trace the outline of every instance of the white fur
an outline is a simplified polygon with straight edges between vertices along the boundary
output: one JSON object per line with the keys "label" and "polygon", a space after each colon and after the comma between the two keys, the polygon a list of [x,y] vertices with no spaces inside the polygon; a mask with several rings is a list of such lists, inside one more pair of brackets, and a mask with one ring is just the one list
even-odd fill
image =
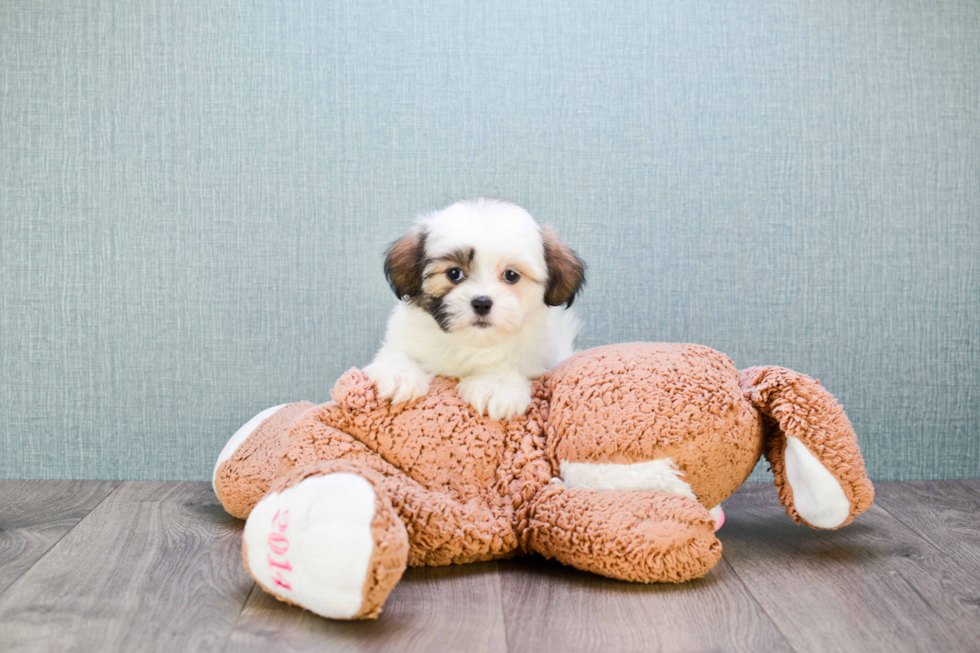
{"label": "white fur", "polygon": [[[532,381],[572,354],[579,323],[571,311],[563,307],[550,307],[543,301],[548,270],[539,226],[525,210],[506,201],[480,200],[460,202],[422,219],[418,227],[426,230],[426,257],[437,258],[464,247],[476,250],[470,275],[443,299],[450,327],[444,331],[427,311],[405,300],[399,302],[390,316],[384,344],[364,373],[376,383],[381,396],[400,403],[425,395],[434,374],[461,378],[459,390],[464,399],[493,419],[506,419],[522,413],[530,403]],[[476,326],[477,317],[470,306],[473,297],[486,296],[493,300],[487,328]],[[517,265],[527,272],[517,284],[509,285],[500,278],[503,271]]]}
{"label": "white fur", "polygon": [[[350,618],[360,610],[364,599],[363,592],[374,544],[371,526],[375,512],[375,492],[368,482],[356,474],[335,473],[308,478],[280,493],[272,493],[263,498],[250,513],[244,531],[249,570],[262,585],[295,603],[327,618]],[[282,533],[288,542],[288,549],[280,557],[269,547],[269,537],[275,529],[273,522],[277,514],[288,510],[288,523]],[[275,584],[273,573],[280,573],[292,589],[286,589]],[[288,562],[292,569],[288,571],[270,565],[270,559]]]}
{"label": "white fur", "polygon": [[485,412],[493,419],[507,418],[524,412],[531,400],[531,385],[518,369],[504,369],[498,372],[482,375],[470,376],[462,379],[458,386],[459,395],[481,414]]}
{"label": "white fur", "polygon": [[287,404],[282,404],[265,409],[257,414],[236,431],[235,433],[224,446],[219,455],[214,467],[212,478],[212,484],[216,491],[215,485],[218,471],[222,463],[231,457],[242,443],[254,432],[263,421]]}
{"label": "white fur", "polygon": [[810,524],[819,528],[835,528],[841,525],[850,515],[850,504],[841,486],[833,476],[797,437],[788,436],[786,440],[784,454],[786,470],[786,476],[792,490],[795,507],[798,514]]}
{"label": "white fur", "polygon": [[560,461],[560,470],[564,485],[569,488],[581,488],[598,490],[649,491],[673,493],[697,500],[689,484],[681,479],[682,473],[670,458],[665,458],[629,464],[601,463],[580,463]]}
{"label": "white fur", "polygon": [[375,358],[375,362],[364,370],[375,383],[381,396],[385,398],[390,398],[393,403],[405,402],[423,396],[428,392],[432,376],[422,371],[419,365],[402,352],[396,350],[392,350],[387,352],[383,358],[379,360],[380,354]]}

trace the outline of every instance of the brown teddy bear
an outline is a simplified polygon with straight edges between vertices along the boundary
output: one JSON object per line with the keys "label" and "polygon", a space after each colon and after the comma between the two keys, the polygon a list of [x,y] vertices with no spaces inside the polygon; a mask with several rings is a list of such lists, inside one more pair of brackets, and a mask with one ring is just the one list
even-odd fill
{"label": "brown teddy bear", "polygon": [[594,348],[575,355],[535,382],[532,402],[525,414],[508,422],[489,420],[457,396],[454,379],[436,378],[427,396],[400,405],[379,399],[373,384],[356,368],[346,373],[333,388],[331,402],[318,406],[306,402],[277,406],[257,415],[228,442],[214,469],[214,489],[228,513],[247,520],[243,537],[243,560],[258,584],[278,598],[333,619],[375,618],[407,565],[443,565],[495,559],[534,552],[584,570],[631,582],[680,582],[702,576],[718,562],[722,548],[714,533],[722,501],[744,482],[763,453],[769,460],[782,503],[795,521],[819,528],[839,528],[872,505],[873,493],[851,425],[836,400],[813,379],[780,367],[756,367],[738,372],[726,356],[703,346],[638,343]]}

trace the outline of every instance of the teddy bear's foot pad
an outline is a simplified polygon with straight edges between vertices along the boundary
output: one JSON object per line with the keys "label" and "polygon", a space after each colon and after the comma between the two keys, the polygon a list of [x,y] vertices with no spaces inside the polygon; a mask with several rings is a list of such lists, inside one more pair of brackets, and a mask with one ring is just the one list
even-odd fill
{"label": "teddy bear's foot pad", "polygon": [[389,504],[380,497],[375,484],[358,473],[336,472],[306,476],[302,473],[291,483],[277,483],[252,511],[245,525],[243,552],[248,570],[261,586],[281,600],[298,605],[322,616],[337,619],[355,619],[376,617],[384,600],[401,576],[407,556],[407,533]]}

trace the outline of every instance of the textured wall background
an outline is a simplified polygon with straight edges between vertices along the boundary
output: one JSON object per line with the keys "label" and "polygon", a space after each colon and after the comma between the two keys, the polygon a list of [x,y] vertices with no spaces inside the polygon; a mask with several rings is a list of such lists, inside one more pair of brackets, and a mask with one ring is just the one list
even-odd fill
{"label": "textured wall background", "polygon": [[636,339],[699,342],[726,351],[738,366],[775,363],[812,374],[839,396],[854,422],[874,478],[952,478],[980,476],[980,4],[970,0],[884,0],[628,2],[301,2],[249,0],[90,2],[9,0],[0,6],[0,474],[7,477],[206,478],[221,444],[252,413],[283,400],[323,399],[342,370],[371,359],[392,301],[381,272],[381,251],[420,212],[483,193],[511,198],[555,225],[591,265],[590,285],[581,303],[585,346]]}

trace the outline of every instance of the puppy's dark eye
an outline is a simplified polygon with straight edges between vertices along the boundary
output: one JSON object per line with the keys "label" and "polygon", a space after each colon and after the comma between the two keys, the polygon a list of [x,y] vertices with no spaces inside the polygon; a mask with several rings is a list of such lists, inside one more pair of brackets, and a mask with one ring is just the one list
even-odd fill
{"label": "puppy's dark eye", "polygon": [[463,280],[464,274],[462,270],[458,267],[454,267],[446,271],[447,278],[454,283],[458,283]]}
{"label": "puppy's dark eye", "polygon": [[513,284],[517,283],[520,279],[520,274],[513,270],[507,270],[504,274],[504,279],[506,283]]}

